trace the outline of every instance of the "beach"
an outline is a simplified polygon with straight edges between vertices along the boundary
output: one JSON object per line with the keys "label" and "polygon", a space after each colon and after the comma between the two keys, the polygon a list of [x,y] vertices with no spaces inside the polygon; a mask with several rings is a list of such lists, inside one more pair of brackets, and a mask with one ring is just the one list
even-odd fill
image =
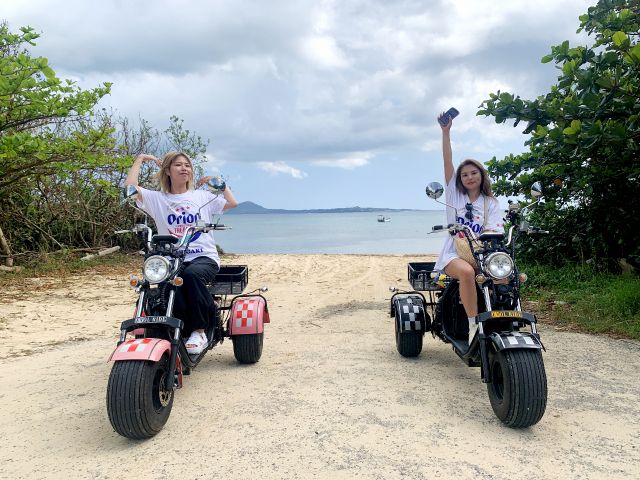
{"label": "beach", "polygon": [[128,281],[128,269],[96,270],[68,277],[31,279],[14,285],[4,276],[5,287],[0,294],[0,446],[0,478],[121,478],[358,479],[603,479],[640,479],[640,342],[562,331],[540,323],[549,393],[546,413],[539,424],[523,430],[508,429],[494,416],[478,368],[467,368],[447,345],[426,335],[423,353],[416,359],[405,359],[396,352],[393,321],[389,316],[390,285],[407,289],[407,262],[436,260],[433,256],[402,255],[246,254],[224,256],[223,263],[249,265],[249,290],[266,285],[271,323],[266,325],[262,359],[256,365],[240,365],[235,361],[230,340],[212,350],[176,393],[170,421],[154,439],[133,442],[114,433],[107,417],[105,395],[111,364],[106,361],[116,345],[120,322],[131,317],[136,296]]}

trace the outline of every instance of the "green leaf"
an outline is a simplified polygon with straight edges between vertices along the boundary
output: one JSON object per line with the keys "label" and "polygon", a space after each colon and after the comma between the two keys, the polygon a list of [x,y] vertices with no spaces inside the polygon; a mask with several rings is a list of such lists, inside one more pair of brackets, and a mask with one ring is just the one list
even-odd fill
{"label": "green leaf", "polygon": [[535,135],[541,137],[546,136],[548,132],[547,128],[541,125],[538,125],[536,126]]}
{"label": "green leaf", "polygon": [[640,63],[640,43],[635,45],[628,51],[629,55],[635,63]]}
{"label": "green leaf", "polygon": [[571,75],[575,69],[576,67],[576,63],[574,60],[570,60],[565,62],[562,67],[562,71],[564,75]]}
{"label": "green leaf", "polygon": [[613,34],[612,39],[613,42],[615,46],[621,47],[624,43],[629,41],[629,40],[628,36],[622,31],[618,31]]}
{"label": "green leaf", "polygon": [[44,67],[42,70],[42,72],[45,76],[47,79],[52,80],[55,78],[55,73],[52,69],[48,67]]}
{"label": "green leaf", "polygon": [[613,84],[612,79],[608,76],[599,77],[596,81],[597,84],[604,88],[609,89],[613,88]]}

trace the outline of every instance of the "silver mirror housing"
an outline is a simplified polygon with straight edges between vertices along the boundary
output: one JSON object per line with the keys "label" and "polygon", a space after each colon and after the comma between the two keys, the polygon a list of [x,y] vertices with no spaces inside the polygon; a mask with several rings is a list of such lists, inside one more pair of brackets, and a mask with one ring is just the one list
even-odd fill
{"label": "silver mirror housing", "polygon": [[442,196],[444,192],[444,187],[438,182],[430,182],[426,187],[426,195],[431,198],[435,200]]}
{"label": "silver mirror housing", "polygon": [[208,189],[213,193],[223,193],[226,187],[226,183],[221,176],[213,176],[207,183]]}
{"label": "silver mirror housing", "polygon": [[541,182],[537,181],[532,184],[531,189],[531,196],[535,198],[540,197],[542,194],[542,186]]}
{"label": "silver mirror housing", "polygon": [[135,206],[135,202],[139,192],[138,191],[136,187],[137,186],[132,185],[128,184],[130,185],[126,185],[123,189],[123,202],[126,202],[134,206]]}
{"label": "silver mirror housing", "polygon": [[125,186],[123,190],[124,198],[126,199],[135,198],[136,195],[137,197],[138,191],[136,187],[136,186],[130,184]]}

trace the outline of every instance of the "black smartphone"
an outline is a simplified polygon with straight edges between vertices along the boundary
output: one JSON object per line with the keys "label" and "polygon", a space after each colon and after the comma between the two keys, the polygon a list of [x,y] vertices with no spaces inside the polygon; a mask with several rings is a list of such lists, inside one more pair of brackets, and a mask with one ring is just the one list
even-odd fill
{"label": "black smartphone", "polygon": [[445,126],[448,124],[449,120],[454,118],[459,115],[459,111],[456,109],[452,107],[446,112],[438,119],[439,123],[443,126]]}

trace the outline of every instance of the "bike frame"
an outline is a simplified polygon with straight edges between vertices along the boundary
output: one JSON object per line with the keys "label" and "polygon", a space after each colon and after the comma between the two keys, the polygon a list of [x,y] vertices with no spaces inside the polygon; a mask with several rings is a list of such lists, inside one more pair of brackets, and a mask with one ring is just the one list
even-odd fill
{"label": "bike frame", "polygon": [[[179,273],[189,244],[193,233],[198,229],[215,229],[214,225],[195,227],[189,227],[181,240],[167,252],[153,246],[155,242],[174,240],[159,236],[152,236],[149,226],[140,224],[133,228],[135,232],[145,234],[146,258],[152,255],[163,255],[168,253],[179,262],[170,276],[159,284],[157,288],[170,288],[165,315],[146,316],[145,304],[152,285],[146,280],[136,287],[139,294],[134,318],[126,320],[121,324],[119,341],[108,361],[147,361],[158,362],[168,351],[170,368],[166,378],[165,389],[174,389],[176,371],[179,376],[178,388],[182,386],[183,365],[187,370],[196,367],[205,355],[207,351],[223,341],[225,336],[243,335],[263,332],[263,323],[270,323],[266,298],[261,295],[238,295],[233,297],[228,305],[216,306],[216,315],[222,320],[222,312],[226,312],[226,321],[228,328],[224,330],[224,321],[219,322],[222,334],[218,337],[214,336],[215,325],[209,325],[206,333],[210,343],[201,353],[194,357],[187,352],[181,333],[184,324],[182,320],[172,316],[177,285],[170,284]],[[127,334],[141,328],[146,330],[152,328],[166,331],[166,336],[127,340]],[[240,319],[244,315],[245,325],[240,324],[234,328],[231,321],[234,313],[239,313]],[[248,317],[247,311],[251,312],[251,324],[253,328],[246,326]]]}

